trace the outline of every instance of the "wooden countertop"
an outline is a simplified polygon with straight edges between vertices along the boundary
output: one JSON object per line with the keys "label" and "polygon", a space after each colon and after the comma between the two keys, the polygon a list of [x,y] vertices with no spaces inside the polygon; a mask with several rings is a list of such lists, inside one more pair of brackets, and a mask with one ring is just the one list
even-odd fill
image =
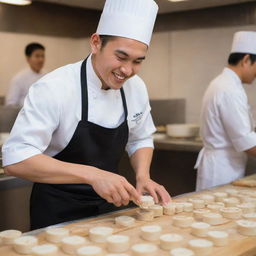
{"label": "wooden countertop", "polygon": [[[140,227],[144,225],[149,225],[154,224],[161,225],[163,229],[163,233],[180,233],[185,239],[184,246],[187,246],[188,240],[197,238],[190,234],[190,228],[178,228],[172,225],[172,216],[164,216],[155,218],[154,221],[150,222],[136,221],[134,226],[127,228],[123,228],[114,224],[114,219],[116,216],[125,215],[136,217],[136,212],[137,208],[117,212],[98,217],[82,220],[72,223],[61,225],[59,226],[64,226],[69,229],[72,234],[76,234],[84,236],[87,236],[87,232],[89,228],[97,226],[108,226],[114,228],[114,233],[128,235],[131,240],[131,244],[146,242],[140,238]],[[215,226],[211,226],[211,230],[224,230],[229,233],[229,242],[228,246],[220,247],[214,247],[210,256],[214,256],[218,255],[223,256],[250,256],[256,255],[256,237],[248,237],[240,235],[236,230],[236,225],[235,221],[230,220],[225,224]],[[239,190],[248,190],[256,191],[256,188],[246,188],[229,185],[218,187],[210,190],[201,192],[202,193],[210,193],[218,191],[222,191],[227,188],[235,188]],[[10,246],[0,246],[0,256],[18,256],[18,254],[14,252]],[[35,234],[39,237],[40,243],[46,243],[43,230],[36,230],[27,234]],[[201,193],[191,193],[189,194],[185,194],[174,199],[174,201],[183,201],[186,199],[194,197]],[[169,255],[169,252],[159,249],[157,256],[165,256]],[[67,256],[60,249],[57,256]],[[106,244],[96,244],[103,248],[106,253]],[[181,215],[185,215],[192,216],[194,213],[178,213]],[[158,246],[159,242],[153,242]],[[89,243],[95,245],[95,243]],[[130,251],[125,253],[130,253]]]}

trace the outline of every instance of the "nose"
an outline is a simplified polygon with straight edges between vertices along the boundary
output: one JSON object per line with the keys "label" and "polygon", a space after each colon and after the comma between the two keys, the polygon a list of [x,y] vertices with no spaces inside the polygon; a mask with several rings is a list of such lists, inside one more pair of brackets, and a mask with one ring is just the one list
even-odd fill
{"label": "nose", "polygon": [[133,68],[132,64],[128,63],[126,63],[122,65],[120,69],[120,70],[124,75],[129,77],[130,76],[133,74]]}

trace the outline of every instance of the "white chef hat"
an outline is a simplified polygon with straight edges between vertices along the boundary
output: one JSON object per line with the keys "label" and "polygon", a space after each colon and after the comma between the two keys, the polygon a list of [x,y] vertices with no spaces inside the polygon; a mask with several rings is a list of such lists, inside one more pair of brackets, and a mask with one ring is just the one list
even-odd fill
{"label": "white chef hat", "polygon": [[239,31],[234,34],[233,42],[232,46],[231,53],[241,53],[256,54],[256,32],[250,31]]}
{"label": "white chef hat", "polygon": [[154,0],[106,0],[105,4],[98,26],[96,33],[102,35],[107,35],[118,36],[133,39],[144,43],[149,45],[152,34],[155,21],[158,9],[158,7]]}

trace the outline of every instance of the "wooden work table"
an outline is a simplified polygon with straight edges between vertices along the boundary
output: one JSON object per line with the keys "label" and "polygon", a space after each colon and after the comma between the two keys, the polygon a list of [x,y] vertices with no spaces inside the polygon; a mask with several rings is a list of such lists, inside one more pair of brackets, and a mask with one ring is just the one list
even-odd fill
{"label": "wooden work table", "polygon": [[[177,233],[183,235],[185,239],[184,246],[185,248],[190,239],[196,239],[196,237],[190,234],[190,228],[177,228],[172,225],[172,216],[164,216],[155,218],[152,222],[136,221],[134,226],[127,228],[123,228],[114,224],[114,218],[121,215],[126,215],[136,217],[136,210],[139,208],[134,208],[108,214],[94,218],[91,218],[58,225],[59,226],[63,226],[69,229],[72,234],[82,235],[87,237],[87,232],[89,228],[97,226],[106,226],[114,228],[114,233],[128,235],[131,240],[131,244],[139,243],[143,243],[147,242],[140,238],[140,227],[144,225],[150,225],[155,224],[160,225],[163,229],[163,233]],[[221,230],[229,233],[229,242],[228,246],[220,247],[214,247],[211,255],[230,256],[242,256],[256,255],[256,237],[248,237],[240,235],[237,231],[235,221],[229,220],[227,223],[216,226],[211,226],[211,230]],[[175,201],[183,201],[197,196],[203,193],[210,193],[223,190],[229,188],[235,188],[239,190],[249,190],[256,191],[256,188],[248,188],[229,185],[217,187],[210,190],[194,193],[185,194],[172,199]],[[19,254],[15,253],[10,246],[0,246],[0,256],[18,256]],[[44,228],[27,233],[28,234],[38,236],[40,243],[46,243],[45,239]],[[170,252],[159,249],[158,256],[168,256]],[[57,256],[65,256],[66,254],[59,250]],[[105,244],[101,244],[89,243],[103,247],[105,251]],[[179,213],[179,214],[192,216],[193,213],[184,213]],[[127,251],[128,255],[132,255],[130,251]],[[255,174],[252,178],[256,179]],[[155,242],[155,244],[159,244],[159,242]]]}

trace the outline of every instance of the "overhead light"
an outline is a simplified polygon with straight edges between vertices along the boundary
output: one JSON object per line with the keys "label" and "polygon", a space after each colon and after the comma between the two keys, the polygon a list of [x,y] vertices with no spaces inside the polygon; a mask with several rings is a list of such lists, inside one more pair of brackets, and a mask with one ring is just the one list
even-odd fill
{"label": "overhead light", "polygon": [[177,2],[188,1],[186,0],[169,0],[168,1],[173,2]]}
{"label": "overhead light", "polygon": [[31,0],[0,0],[0,3],[3,3],[17,5],[27,5],[31,4]]}

